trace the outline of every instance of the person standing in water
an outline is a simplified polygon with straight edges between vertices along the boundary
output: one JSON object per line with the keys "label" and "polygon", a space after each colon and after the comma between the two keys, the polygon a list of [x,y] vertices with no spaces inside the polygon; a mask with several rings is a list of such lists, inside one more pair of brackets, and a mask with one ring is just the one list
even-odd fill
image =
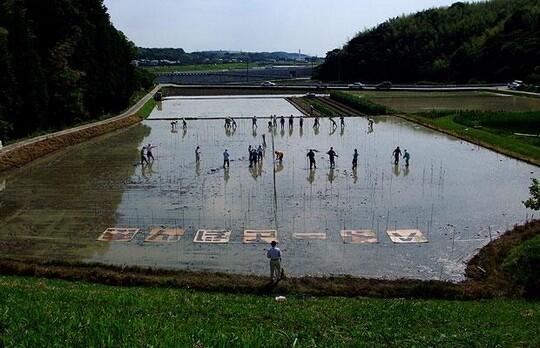
{"label": "person standing in water", "polygon": [[404,152],[403,157],[405,161],[405,167],[409,167],[410,154],[409,153],[405,148]]}
{"label": "person standing in water", "polygon": [[144,165],[149,163],[146,157],[145,156],[146,147],[144,146],[143,146],[140,152],[140,156],[141,164],[143,167]]}
{"label": "person standing in water", "polygon": [[304,116],[302,115],[299,120],[299,124],[300,128],[303,128],[304,118]]}
{"label": "person standing in water", "polygon": [[280,124],[282,130],[284,128],[285,120],[284,116],[281,116],[280,119]]}
{"label": "person standing in water", "polygon": [[195,151],[195,155],[196,163],[199,163],[200,161],[200,146],[197,146]]}
{"label": "person standing in water", "polygon": [[311,148],[307,154],[307,158],[308,156],[310,166],[310,170],[312,169],[316,169],[315,153],[314,152]]}
{"label": "person standing in water", "polygon": [[331,147],[329,151],[326,153],[329,155],[330,163],[330,167],[331,169],[335,168],[335,157],[339,157],[335,151],[334,152],[333,147]]}
{"label": "person standing in water", "polygon": [[394,164],[397,165],[398,165],[399,161],[399,156],[400,158],[402,154],[399,146],[397,146],[397,147],[393,152],[394,160]]}
{"label": "person standing in water", "polygon": [[359,155],[357,151],[357,149],[354,149],[352,165],[352,169],[355,170],[357,167],[358,159],[358,155]]}
{"label": "person standing in water", "polygon": [[291,114],[289,118],[289,128],[292,128],[293,126],[294,118],[292,114]]}
{"label": "person standing in water", "polygon": [[257,128],[257,118],[258,117],[254,116],[252,118],[252,126],[253,128]]}
{"label": "person standing in water", "polygon": [[149,143],[146,147],[146,153],[147,161],[149,162],[151,158],[153,162],[154,161],[154,157],[152,153],[152,149],[157,147],[158,146],[154,146]]}
{"label": "person standing in water", "polygon": [[223,160],[224,158],[223,167],[224,168],[226,167],[229,168],[229,158],[230,156],[227,149],[226,148],[223,154]]}
{"label": "person standing in water", "polygon": [[345,125],[344,117],[342,114],[340,117],[340,124],[342,128],[346,126]]}
{"label": "person standing in water", "polygon": [[332,128],[337,128],[337,124],[336,123],[330,115],[329,118],[329,119],[332,123]]}
{"label": "person standing in water", "polygon": [[184,118],[182,119],[183,129],[187,129],[187,123]]}
{"label": "person standing in water", "polygon": [[281,151],[277,151],[277,150],[275,151],[276,159],[277,161],[282,162],[284,155],[285,154]]}
{"label": "person standing in water", "polygon": [[371,129],[373,129],[373,125],[374,123],[373,119],[369,118],[368,121],[368,127]]}

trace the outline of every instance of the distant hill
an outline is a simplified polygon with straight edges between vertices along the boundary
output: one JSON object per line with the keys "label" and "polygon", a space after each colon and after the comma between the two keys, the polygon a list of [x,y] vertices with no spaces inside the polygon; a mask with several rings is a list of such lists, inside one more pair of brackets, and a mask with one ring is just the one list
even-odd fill
{"label": "distant hill", "polygon": [[374,28],[361,32],[341,49],[336,49],[327,53],[325,63],[321,65],[318,74],[322,80],[362,81],[371,82],[386,80],[397,82],[415,82],[422,81],[445,82],[496,82],[519,79],[534,83],[540,82],[540,0],[493,0],[488,2],[474,3],[456,3],[449,7],[426,10],[415,14],[391,19]]}
{"label": "distant hill", "polygon": [[309,60],[311,57],[307,55],[298,53],[279,52],[245,52],[222,50],[198,51],[190,53],[186,53],[182,48],[138,48],[137,60],[145,64],[178,64],[182,65],[210,63],[220,63],[243,62],[249,59],[250,62],[260,62]]}

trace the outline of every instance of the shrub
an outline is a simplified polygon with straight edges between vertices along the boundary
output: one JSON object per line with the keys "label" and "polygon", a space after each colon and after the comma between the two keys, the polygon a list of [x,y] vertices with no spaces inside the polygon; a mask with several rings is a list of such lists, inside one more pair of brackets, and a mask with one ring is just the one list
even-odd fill
{"label": "shrub", "polygon": [[531,297],[539,297],[540,293],[540,234],[532,238],[513,248],[503,263],[503,268],[506,272],[510,273],[513,279],[519,284],[524,286],[526,296]]}

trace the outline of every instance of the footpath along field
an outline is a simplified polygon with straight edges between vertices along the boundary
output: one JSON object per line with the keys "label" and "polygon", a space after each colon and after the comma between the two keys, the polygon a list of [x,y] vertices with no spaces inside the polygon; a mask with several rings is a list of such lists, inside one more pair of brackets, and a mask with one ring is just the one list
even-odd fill
{"label": "footpath along field", "polygon": [[453,301],[431,300],[290,297],[284,302],[276,302],[273,297],[200,292],[188,290],[114,287],[76,282],[1,276],[0,282],[0,346],[105,346],[128,347],[144,346],[161,347],[265,347],[354,347],[538,347],[540,343],[539,311],[540,303],[520,300]]}

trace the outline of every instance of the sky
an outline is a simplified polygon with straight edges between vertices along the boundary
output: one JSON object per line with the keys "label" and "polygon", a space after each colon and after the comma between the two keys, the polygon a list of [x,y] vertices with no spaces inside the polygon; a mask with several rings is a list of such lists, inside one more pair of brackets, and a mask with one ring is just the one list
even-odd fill
{"label": "sky", "polygon": [[113,24],[139,47],[167,47],[182,48],[188,52],[204,50],[273,51],[301,52],[310,55],[325,56],[327,51],[340,47],[359,32],[377,25],[390,18],[430,8],[450,5],[458,0],[263,0],[104,0]]}

